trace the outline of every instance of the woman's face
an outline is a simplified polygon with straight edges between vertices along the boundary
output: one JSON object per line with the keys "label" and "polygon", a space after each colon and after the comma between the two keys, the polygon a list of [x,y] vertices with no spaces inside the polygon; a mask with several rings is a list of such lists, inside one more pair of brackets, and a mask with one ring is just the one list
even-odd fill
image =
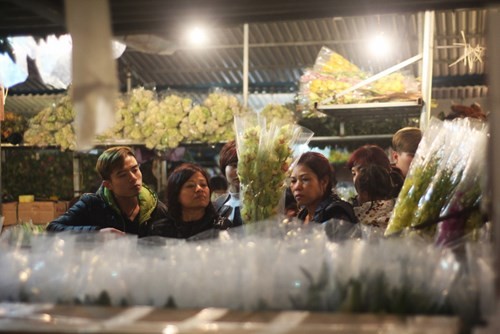
{"label": "woman's face", "polygon": [[297,165],[292,172],[291,179],[290,188],[299,206],[306,206],[319,203],[322,199],[325,193],[327,184],[327,180],[319,180],[316,174],[311,169],[304,165]]}
{"label": "woman's face", "polygon": [[229,191],[235,193],[239,192],[240,187],[240,183],[239,178],[237,172],[237,163],[232,163],[228,165],[227,165],[225,169],[225,175],[229,185]]}
{"label": "woman's face", "polygon": [[205,208],[208,206],[210,199],[210,192],[208,182],[201,172],[197,172],[182,185],[179,197],[179,201],[183,209],[194,209]]}
{"label": "woman's face", "polygon": [[356,181],[360,173],[360,170],[361,168],[358,164],[357,166],[353,166],[351,169],[352,178],[353,180],[353,184],[356,184]]}

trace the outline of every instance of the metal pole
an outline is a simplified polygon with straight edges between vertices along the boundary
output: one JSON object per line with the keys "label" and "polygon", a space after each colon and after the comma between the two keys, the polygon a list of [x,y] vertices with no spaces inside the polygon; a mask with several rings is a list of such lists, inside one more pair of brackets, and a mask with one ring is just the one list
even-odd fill
{"label": "metal pole", "polygon": [[[490,219],[492,224],[494,253],[496,264],[496,281],[495,283],[497,302],[500,298],[500,226],[500,174],[497,167],[500,166],[500,136],[500,92],[500,37],[496,32],[500,31],[500,13],[497,8],[491,8],[488,12],[489,33],[487,37],[487,49],[488,55],[487,59],[491,60],[488,71],[489,82],[488,97],[488,102],[490,133],[490,139],[488,149],[488,182],[490,198],[487,204],[491,214]],[[498,315],[500,310],[496,310]]]}
{"label": "metal pole", "polygon": [[73,195],[76,197],[82,195],[81,186],[81,177],[80,158],[79,153],[75,152],[73,152]]}
{"label": "metal pole", "polygon": [[248,23],[245,23],[243,27],[244,29],[244,36],[243,59],[243,107],[247,109],[248,103],[248,78],[249,56],[249,28]]}
{"label": "metal pole", "polygon": [[434,33],[434,11],[426,11],[424,15],[423,44],[422,54],[423,58],[422,63],[422,97],[424,104],[422,112],[421,123],[420,127],[425,130],[429,121],[431,114],[432,81],[433,67]]}

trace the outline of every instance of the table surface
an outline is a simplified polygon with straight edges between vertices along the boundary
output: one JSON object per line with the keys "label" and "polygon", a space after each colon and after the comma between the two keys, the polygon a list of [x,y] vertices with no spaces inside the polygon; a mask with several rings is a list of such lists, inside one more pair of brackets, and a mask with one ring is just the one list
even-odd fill
{"label": "table surface", "polygon": [[44,332],[57,333],[82,332],[95,333],[161,333],[165,334],[214,332],[219,333],[359,333],[428,333],[444,334],[460,333],[460,320],[456,317],[420,316],[410,316],[402,317],[394,315],[327,313],[300,311],[237,311],[220,308],[190,309],[161,309],[148,306],[120,307],[77,306],[42,304],[0,303],[0,332],[19,333],[40,333]]}

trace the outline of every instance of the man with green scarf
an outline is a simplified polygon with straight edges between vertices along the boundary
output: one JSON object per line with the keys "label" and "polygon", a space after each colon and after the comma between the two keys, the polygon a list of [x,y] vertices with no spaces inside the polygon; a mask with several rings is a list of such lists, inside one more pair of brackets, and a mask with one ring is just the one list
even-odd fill
{"label": "man with green scarf", "polygon": [[102,179],[102,183],[96,193],[86,193],[64,214],[47,225],[47,231],[57,232],[62,231],[96,231],[123,234],[135,234],[141,237],[146,236],[149,226],[153,221],[164,218],[167,212],[165,204],[158,200],[157,195],[146,186],[142,184],[142,175],[135,155],[129,147],[120,146],[107,149],[101,154],[97,161],[96,168]]}

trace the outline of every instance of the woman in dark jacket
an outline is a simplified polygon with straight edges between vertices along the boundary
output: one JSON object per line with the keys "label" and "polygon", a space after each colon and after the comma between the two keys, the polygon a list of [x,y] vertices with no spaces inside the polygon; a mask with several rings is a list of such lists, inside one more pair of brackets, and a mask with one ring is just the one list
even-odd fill
{"label": "woman in dark jacket", "polygon": [[224,175],[228,182],[228,193],[217,198],[214,204],[216,210],[220,215],[230,219],[234,226],[238,226],[243,224],[240,209],[240,183],[237,171],[238,158],[237,153],[236,142],[233,140],[226,143],[222,148],[220,152],[219,162],[221,173]]}
{"label": "woman in dark jacket", "polygon": [[321,154],[316,152],[308,152],[302,154],[292,172],[290,188],[297,202],[298,206],[302,208],[299,212],[297,218],[303,220],[305,224],[310,222],[323,223],[331,219],[336,219],[348,221],[353,223],[357,222],[352,206],[333,193],[333,169],[327,158]]}
{"label": "woman in dark jacket", "polygon": [[211,190],[209,187],[209,176],[203,168],[195,164],[189,163],[184,163],[175,169],[168,178],[167,185],[167,207],[169,208],[167,217],[159,221],[153,222],[149,235],[155,235],[172,238],[189,238],[205,231],[225,229],[233,225],[228,219],[217,214],[211,201]]}

